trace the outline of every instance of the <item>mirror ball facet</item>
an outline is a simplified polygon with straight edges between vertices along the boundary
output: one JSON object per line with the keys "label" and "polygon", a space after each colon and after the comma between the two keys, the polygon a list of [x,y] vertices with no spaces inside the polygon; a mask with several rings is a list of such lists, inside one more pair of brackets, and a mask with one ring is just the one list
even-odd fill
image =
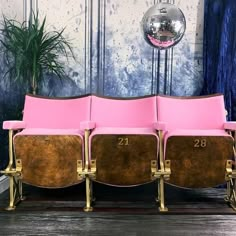
{"label": "mirror ball facet", "polygon": [[186,21],[183,12],[179,8],[172,4],[166,3],[158,3],[153,6],[147,10],[143,17],[141,24],[142,29],[144,38],[149,45],[156,48],[161,50],[170,48],[176,45],[182,38],[184,34],[186,27]]}

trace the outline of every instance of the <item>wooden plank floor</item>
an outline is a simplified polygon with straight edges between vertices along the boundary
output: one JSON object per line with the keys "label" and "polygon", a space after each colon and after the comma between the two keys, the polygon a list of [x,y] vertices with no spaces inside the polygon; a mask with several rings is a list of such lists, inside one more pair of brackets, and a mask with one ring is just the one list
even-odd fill
{"label": "wooden plank floor", "polygon": [[181,189],[170,186],[166,186],[166,202],[170,212],[164,213],[160,213],[154,200],[155,196],[154,190],[156,186],[152,183],[147,185],[133,188],[115,188],[95,183],[94,188],[94,192],[96,196],[96,201],[94,212],[87,213],[83,212],[85,187],[84,184],[65,189],[55,190],[50,190],[37,188],[25,185],[24,190],[26,196],[26,200],[18,205],[17,209],[12,212],[8,212],[3,209],[7,205],[8,193],[6,192],[0,195],[0,235],[76,235],[140,235],[228,235],[236,235],[236,214],[223,200],[225,189],[219,189],[193,190]]}

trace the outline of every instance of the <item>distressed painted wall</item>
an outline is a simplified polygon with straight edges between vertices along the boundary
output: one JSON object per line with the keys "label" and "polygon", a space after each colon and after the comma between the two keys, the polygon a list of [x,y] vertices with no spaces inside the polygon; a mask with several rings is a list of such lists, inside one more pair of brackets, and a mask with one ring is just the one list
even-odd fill
{"label": "distressed painted wall", "polygon": [[[199,94],[202,86],[202,68],[203,4],[204,0],[194,0],[190,1],[182,0],[172,0],[183,12],[186,18],[187,26],[186,32],[181,42],[173,48],[173,60],[170,61],[171,50],[158,52],[157,50],[146,44],[142,36],[140,23],[144,13],[158,0],[96,0],[60,0],[55,1],[45,0],[28,0],[20,1],[12,0],[5,1],[1,0],[1,9],[4,14],[9,15],[13,17],[17,16],[19,21],[24,16],[29,15],[29,6],[32,5],[35,10],[39,10],[41,19],[47,15],[47,26],[50,30],[54,29],[59,30],[66,26],[65,35],[72,41],[76,57],[76,61],[71,60],[65,63],[67,71],[67,76],[64,80],[60,81],[53,76],[49,76],[45,75],[45,80],[40,90],[41,95],[58,96],[71,96],[91,92],[113,96],[135,96],[159,93],[164,93],[164,90],[169,94],[176,95],[194,95]],[[168,64],[168,73],[165,72],[165,60],[166,54],[169,59]],[[168,88],[164,89],[166,80]],[[6,69],[1,66],[0,72]],[[160,62],[160,67],[158,70],[158,59]],[[168,86],[170,80],[172,87]]]}
{"label": "distressed painted wall", "polygon": [[[96,92],[102,94],[113,96],[135,96],[158,93],[163,93],[165,76],[168,80],[172,80],[172,88],[167,87],[167,92],[176,95],[194,95],[199,94],[202,86],[202,60],[203,10],[203,0],[191,0],[193,1],[179,0],[174,2],[183,12],[186,18],[187,23],[187,27],[185,35],[180,43],[173,49],[173,61],[168,63],[172,63],[172,76],[165,74],[165,70],[164,61],[166,52],[162,51],[158,56],[158,51],[147,45],[142,36],[140,24],[143,14],[157,1],[129,0],[100,0],[96,1],[90,0],[51,1],[47,0],[42,0],[38,2],[39,10],[42,16],[47,15],[49,27],[58,29],[66,26],[66,30],[68,37],[73,39],[77,61],[68,63],[68,79],[74,80],[73,91],[71,89],[71,85],[64,84],[63,91],[67,96],[76,93]],[[160,74],[157,73],[157,61],[159,57],[160,61]],[[73,84],[72,81],[68,84]]]}

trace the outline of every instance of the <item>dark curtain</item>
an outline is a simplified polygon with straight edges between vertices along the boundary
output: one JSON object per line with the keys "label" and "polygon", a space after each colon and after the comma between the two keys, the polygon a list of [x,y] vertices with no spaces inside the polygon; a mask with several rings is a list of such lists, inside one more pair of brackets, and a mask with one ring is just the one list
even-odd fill
{"label": "dark curtain", "polygon": [[205,0],[204,17],[204,46],[203,48],[204,52],[203,56],[204,72],[204,84],[202,94],[223,93],[225,98],[225,105],[228,112],[228,120],[236,120],[236,0]]}

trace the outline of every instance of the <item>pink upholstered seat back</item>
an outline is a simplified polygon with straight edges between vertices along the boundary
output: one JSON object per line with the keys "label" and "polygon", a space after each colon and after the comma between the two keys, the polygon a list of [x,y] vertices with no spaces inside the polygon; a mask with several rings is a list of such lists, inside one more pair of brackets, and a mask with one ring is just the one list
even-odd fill
{"label": "pink upholstered seat back", "polygon": [[214,95],[210,96],[205,96],[180,98],[176,97],[157,96],[157,107],[158,121],[167,122],[167,130],[182,129],[223,129],[223,124],[226,120],[226,116],[224,104],[224,100],[223,95]]}
{"label": "pink upholstered seat back", "polygon": [[23,119],[26,122],[27,128],[41,128],[64,129],[79,129],[80,125],[80,121],[89,120],[90,118],[90,108],[91,96],[78,97],[70,98],[48,98],[26,95],[25,100]]}
{"label": "pink upholstered seat back", "polygon": [[100,97],[96,96],[92,96],[91,120],[95,122],[97,127],[121,127],[125,128],[130,127],[130,128],[139,127],[139,128],[144,127],[149,128],[153,127],[153,123],[156,122],[156,100],[155,96],[153,96],[138,98],[121,99]]}

